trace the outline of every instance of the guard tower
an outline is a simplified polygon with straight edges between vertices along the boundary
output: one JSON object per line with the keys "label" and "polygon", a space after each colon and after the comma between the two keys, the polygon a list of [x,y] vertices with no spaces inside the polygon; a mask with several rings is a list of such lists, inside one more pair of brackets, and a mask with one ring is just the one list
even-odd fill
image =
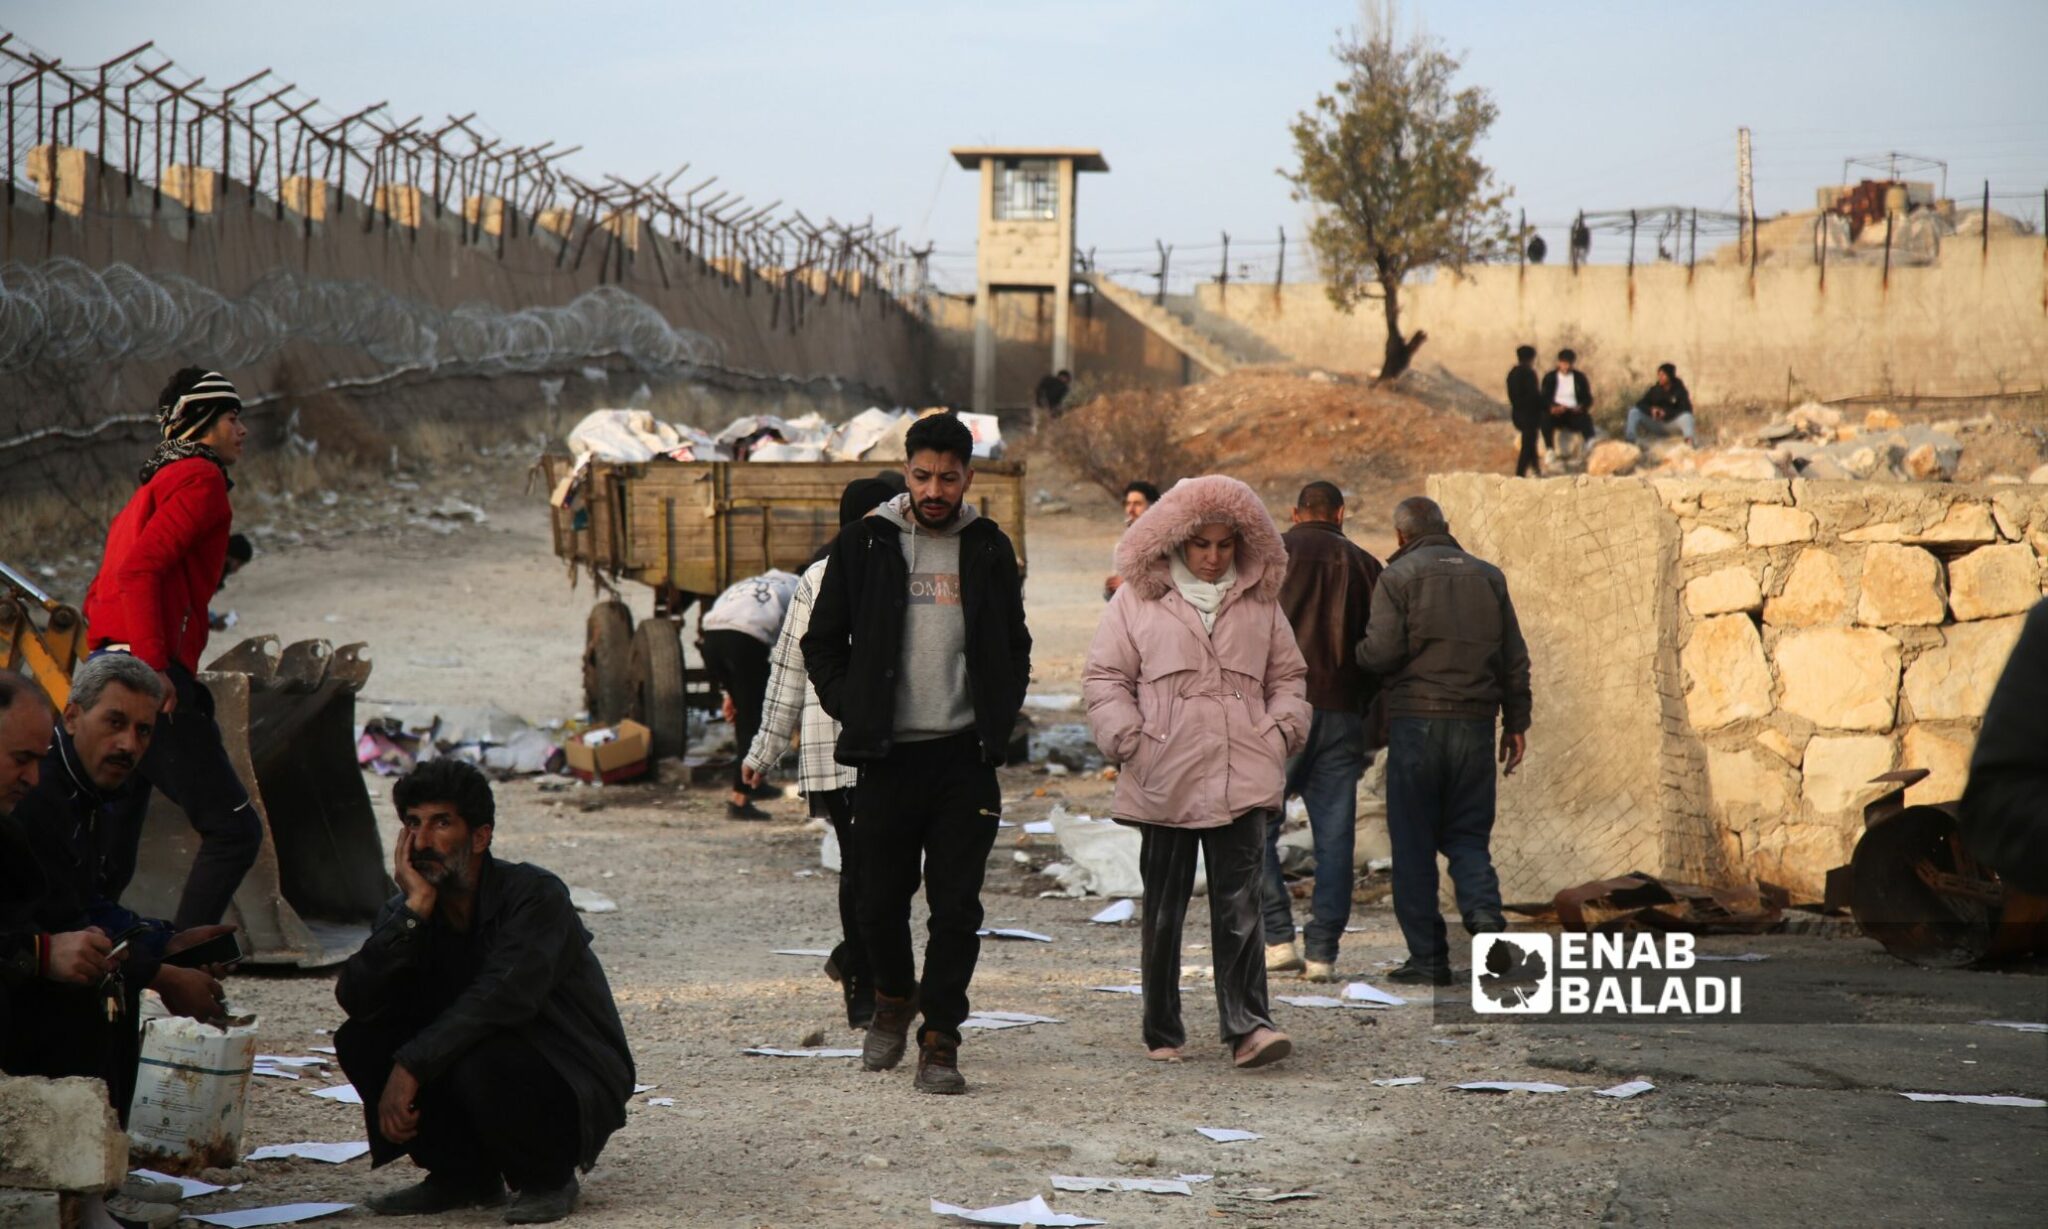
{"label": "guard tower", "polygon": [[950,151],[962,168],[980,171],[977,289],[974,314],[973,407],[976,412],[993,413],[996,346],[993,310],[994,296],[1008,290],[1052,291],[1053,300],[1052,370],[1070,366],[1069,331],[1077,172],[1106,172],[1109,168],[1098,150],[1060,147],[966,147]]}

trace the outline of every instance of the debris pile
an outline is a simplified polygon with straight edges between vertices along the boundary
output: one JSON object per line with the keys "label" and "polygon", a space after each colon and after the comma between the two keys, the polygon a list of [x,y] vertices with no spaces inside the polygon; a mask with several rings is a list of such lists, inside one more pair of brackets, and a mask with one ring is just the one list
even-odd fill
{"label": "debris pile", "polygon": [[[1611,438],[1595,443],[1585,455],[1584,470],[1589,476],[1679,475],[1765,481],[1789,478],[1816,480],[1893,482],[1947,482],[1957,480],[1964,449],[1957,433],[1964,424],[1907,425],[1890,409],[1868,410],[1860,423],[1849,421],[1841,410],[1810,401],[1767,423],[1740,446],[1696,449],[1673,437],[1642,446]],[[2038,480],[2048,481],[2048,471],[2037,471]]]}

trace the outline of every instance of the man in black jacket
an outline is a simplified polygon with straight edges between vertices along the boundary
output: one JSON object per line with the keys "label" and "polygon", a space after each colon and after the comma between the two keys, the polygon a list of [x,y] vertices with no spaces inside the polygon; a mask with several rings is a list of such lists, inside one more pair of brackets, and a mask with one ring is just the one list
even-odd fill
{"label": "man in black jacket", "polygon": [[2048,897],[2048,600],[2033,607],[1988,704],[1972,758],[1961,808],[1960,825],[1967,849],[2015,889]]}
{"label": "man in black jacket", "polygon": [[1559,351],[1555,370],[1543,376],[1540,387],[1541,399],[1547,411],[1542,429],[1547,449],[1553,444],[1554,432],[1575,432],[1583,437],[1582,451],[1590,449],[1595,431],[1592,418],[1593,396],[1589,380],[1583,372],[1576,369],[1576,353],[1568,348]]}
{"label": "man in black jacket", "polygon": [[[875,1011],[863,1051],[867,1070],[893,1069],[904,1055],[910,1023],[923,1010],[916,1088],[933,1093],[963,1093],[957,1053],[984,919],[979,896],[999,820],[1002,799],[994,770],[1001,762],[1028,684],[1031,640],[1024,618],[1021,575],[1013,547],[998,527],[965,501],[973,479],[971,433],[954,415],[941,413],[917,421],[906,437],[908,492],[840,533],[800,645],[821,707],[843,725],[835,756],[861,769],[854,810],[861,818],[866,885],[859,913],[875,981]],[[930,919],[923,977],[918,979],[909,927],[910,903],[919,884],[921,859]]]}
{"label": "man in black jacket", "polygon": [[[1410,953],[1408,962],[1388,974],[1389,980],[1445,986],[1452,980],[1446,930],[1438,905],[1437,854],[1445,855],[1465,929],[1473,935],[1504,930],[1500,888],[1488,849],[1495,816],[1495,759],[1512,775],[1523,759],[1531,716],[1530,660],[1502,572],[1460,548],[1435,502],[1416,496],[1396,506],[1395,525],[1399,547],[1378,580],[1359,664],[1381,677],[1389,719],[1387,794],[1395,911]],[[1495,715],[1501,718],[1497,752],[1494,737]]]}
{"label": "man in black jacket", "polygon": [[1537,444],[1539,431],[1548,447],[1552,433],[1547,414],[1548,404],[1533,366],[1537,352],[1533,346],[1524,345],[1517,348],[1517,363],[1506,376],[1506,390],[1513,424],[1520,434],[1521,445],[1515,476],[1542,475]]}
{"label": "man in black jacket", "polygon": [[1661,436],[1675,430],[1682,434],[1688,445],[1696,445],[1696,421],[1689,391],[1678,375],[1674,364],[1667,362],[1659,365],[1655,381],[1628,413],[1625,431],[1627,441],[1634,444],[1644,431]]}
{"label": "man in black jacket", "polygon": [[606,978],[562,882],[547,870],[490,856],[496,810],[489,783],[475,767],[446,758],[426,762],[396,783],[392,798],[403,822],[392,862],[398,893],[382,908],[370,938],[343,968],[336,995],[349,1018],[334,1038],[340,1065],[363,1098],[374,1166],[408,1154],[428,1175],[415,1185],[371,1198],[371,1209],[386,1215],[431,1214],[503,1202],[506,1184],[519,1193],[503,1219],[515,1224],[557,1221],[573,1210],[578,1193],[576,1167],[590,1168],[610,1134],[623,1124],[635,1077],[633,1061]]}

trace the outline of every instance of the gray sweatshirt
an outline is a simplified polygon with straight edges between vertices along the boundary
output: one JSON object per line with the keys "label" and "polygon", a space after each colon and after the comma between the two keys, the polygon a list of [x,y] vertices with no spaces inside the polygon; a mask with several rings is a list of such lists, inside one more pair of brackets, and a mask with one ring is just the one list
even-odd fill
{"label": "gray sweatshirt", "polygon": [[959,533],[980,515],[973,506],[964,503],[956,520],[940,531],[921,526],[910,510],[909,494],[886,502],[877,512],[902,530],[899,539],[909,572],[909,589],[897,681],[894,736],[901,742],[930,741],[974,728],[975,712],[967,678],[965,656],[967,636],[961,594]]}

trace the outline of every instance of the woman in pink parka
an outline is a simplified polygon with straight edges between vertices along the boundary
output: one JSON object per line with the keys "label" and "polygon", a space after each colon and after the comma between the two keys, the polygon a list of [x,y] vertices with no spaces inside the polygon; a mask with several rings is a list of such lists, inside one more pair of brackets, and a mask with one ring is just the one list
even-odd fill
{"label": "woman in pink parka", "polygon": [[1260,1067],[1288,1056],[1292,1042],[1275,1028],[1268,1007],[1261,915],[1261,871],[1266,827],[1284,803],[1284,761],[1303,746],[1312,716],[1305,694],[1306,665],[1277,599],[1288,562],[1279,532],[1254,490],[1236,479],[1213,474],[1180,482],[1129,529],[1116,554],[1122,583],[1095,633],[1084,675],[1084,692],[1095,740],[1120,771],[1111,814],[1142,831],[1144,1038],[1151,1058],[1178,1062],[1185,1044],[1179,997],[1181,935],[1199,854],[1206,866],[1221,1035],[1238,1067]]}

